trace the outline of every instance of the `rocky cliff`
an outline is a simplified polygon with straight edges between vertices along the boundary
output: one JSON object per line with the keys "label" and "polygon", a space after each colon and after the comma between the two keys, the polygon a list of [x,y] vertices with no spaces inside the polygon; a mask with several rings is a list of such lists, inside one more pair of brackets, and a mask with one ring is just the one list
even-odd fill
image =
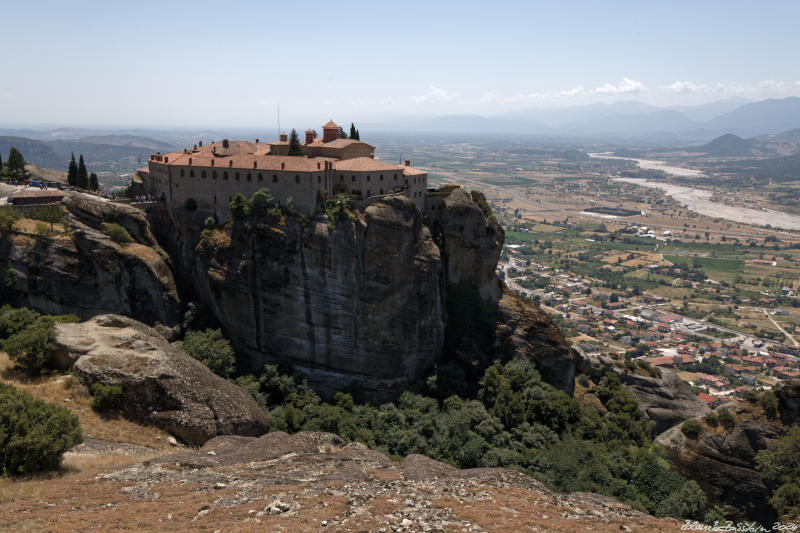
{"label": "rocky cliff", "polygon": [[356,383],[370,393],[380,395],[398,390],[400,386],[418,379],[439,356],[444,336],[444,315],[441,296],[443,276],[439,248],[434,243],[418,209],[409,200],[399,196],[369,205],[362,213],[330,230],[324,214],[304,226],[299,217],[280,217],[267,220],[248,219],[206,236],[195,249],[193,276],[198,293],[220,321],[236,346],[248,353],[254,369],[268,361],[289,362],[308,376],[311,384],[326,395]]}
{"label": "rocky cliff", "polygon": [[[69,211],[67,219],[71,227],[70,236],[42,237],[9,233],[0,235],[0,254],[17,273],[17,289],[25,295],[27,305],[52,313],[74,313],[84,318],[107,312],[121,313],[151,324],[159,323],[172,326],[180,322],[179,296],[167,256],[158,246],[143,212],[130,207],[104,202],[82,194],[70,193],[64,202]],[[102,232],[105,223],[117,222],[127,228],[137,242],[125,245],[116,244]]]}

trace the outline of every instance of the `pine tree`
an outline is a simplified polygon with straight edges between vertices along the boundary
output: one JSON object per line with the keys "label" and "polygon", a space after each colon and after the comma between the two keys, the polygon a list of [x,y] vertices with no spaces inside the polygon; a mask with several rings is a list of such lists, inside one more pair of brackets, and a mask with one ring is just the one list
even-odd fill
{"label": "pine tree", "polygon": [[20,171],[24,172],[25,161],[21,153],[17,148],[12,146],[10,149],[8,158],[7,163],[7,168],[12,171]]}
{"label": "pine tree", "polygon": [[3,169],[3,161],[1,153],[0,155],[0,171],[4,170]]}
{"label": "pine tree", "polygon": [[347,134],[341,126],[340,125],[339,132],[339,138],[345,139],[348,138]]}
{"label": "pine tree", "polygon": [[84,161],[83,155],[80,153],[79,157],[77,177],[77,186],[83,189],[87,189],[89,184],[88,181],[88,173]]}
{"label": "pine tree", "polygon": [[98,177],[96,173],[92,172],[89,177],[89,189],[93,191],[98,191],[99,189],[99,181]]}
{"label": "pine tree", "polygon": [[356,129],[356,134],[355,138],[356,140],[360,140],[360,134],[358,129]]}
{"label": "pine tree", "polygon": [[303,151],[299,141],[297,133],[295,129],[292,129],[290,134],[288,156],[303,156]]}
{"label": "pine tree", "polygon": [[68,184],[73,187],[77,186],[77,181],[78,167],[74,155],[74,151],[71,155],[71,158],[68,169]]}
{"label": "pine tree", "polygon": [[358,139],[357,135],[357,131],[353,123],[351,121],[350,132],[349,138],[357,140]]}

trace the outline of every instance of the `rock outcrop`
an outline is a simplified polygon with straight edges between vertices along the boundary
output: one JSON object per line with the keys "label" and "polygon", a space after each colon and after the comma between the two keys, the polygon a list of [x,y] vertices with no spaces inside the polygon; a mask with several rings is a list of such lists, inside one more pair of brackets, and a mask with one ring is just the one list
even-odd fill
{"label": "rock outcrop", "polygon": [[324,214],[304,226],[297,217],[233,223],[232,228],[214,232],[202,240],[195,250],[194,276],[199,294],[224,327],[234,344],[248,354],[255,370],[268,361],[288,362],[308,376],[309,382],[323,394],[331,394],[355,382],[374,397],[390,396],[420,377],[439,357],[444,337],[444,314],[441,294],[442,271],[440,253],[414,204],[402,196],[385,198],[366,207],[362,215],[341,223],[331,232]]}
{"label": "rock outcrop", "polygon": [[440,215],[431,221],[435,233],[440,234],[446,278],[446,283],[453,284],[463,280],[469,281],[477,285],[484,299],[493,303],[498,302],[502,296],[502,285],[495,272],[504,241],[504,231],[495,220],[488,220],[480,205],[487,205],[484,196],[478,192],[469,193],[461,188],[455,188],[443,199],[444,207]]}
{"label": "rock outcrop", "polygon": [[97,383],[122,386],[122,412],[127,417],[163,428],[188,443],[200,444],[218,435],[260,435],[268,431],[268,419],[250,395],[231,383],[215,375],[202,364],[172,345],[154,329],[132,319],[117,315],[99,315],[86,322],[77,324],[59,324],[55,326],[60,362],[88,385]]}
{"label": "rock outcrop", "polygon": [[544,381],[570,394],[573,394],[576,363],[576,353],[550,318],[537,306],[526,301],[514,292],[505,290],[498,306],[498,316],[496,334],[496,356],[504,360],[520,357],[530,358],[535,363]]}
{"label": "rock outcrop", "polygon": [[770,440],[780,435],[782,429],[764,418],[753,418],[739,422],[730,429],[721,427],[703,431],[698,439],[688,439],[677,425],[661,434],[656,440],[668,448],[668,458],[673,467],[684,476],[696,481],[712,501],[723,506],[737,519],[755,520],[761,523],[769,523],[775,520],[774,511],[767,502],[771,494],[755,469],[755,457],[758,451],[767,447]]}
{"label": "rock outcrop", "polygon": [[610,358],[583,354],[580,350],[576,350],[577,355],[576,362],[578,371],[598,379],[607,371],[618,373],[621,382],[629,388],[635,397],[640,408],[655,425],[655,433],[661,433],[685,420],[705,414],[710,410],[672,370],[662,369],[660,377],[643,376],[616,365]]}
{"label": "rock outcrop", "polygon": [[114,312],[127,315],[151,324],[159,323],[171,326],[180,322],[179,298],[173,274],[163,255],[151,246],[135,243],[120,245],[101,232],[77,222],[70,236],[44,237],[27,236],[9,233],[0,236],[0,255],[17,273],[16,288],[25,295],[26,305],[51,313],[74,313],[85,319],[100,313]]}
{"label": "rock outcrop", "polygon": [[155,237],[152,232],[146,215],[142,210],[126,204],[110,202],[92,195],[76,192],[68,192],[62,202],[76,222],[102,232],[106,224],[116,223],[126,228],[137,243],[152,247],[160,254],[166,258],[166,254],[161,250]]}

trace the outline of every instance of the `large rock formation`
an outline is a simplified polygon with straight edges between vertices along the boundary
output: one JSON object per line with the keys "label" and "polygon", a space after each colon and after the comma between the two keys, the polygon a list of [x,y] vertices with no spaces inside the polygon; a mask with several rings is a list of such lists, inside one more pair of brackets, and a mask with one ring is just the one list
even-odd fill
{"label": "large rock formation", "polygon": [[534,361],[544,381],[572,395],[574,387],[576,353],[550,318],[537,306],[526,301],[514,292],[505,290],[498,306],[498,317],[496,334],[497,356],[504,360],[511,359],[518,356],[529,358]]}
{"label": "large rock formation", "polygon": [[[144,245],[136,243],[120,246],[103,233],[75,219],[71,236],[43,237],[26,236],[9,233],[0,235],[0,255],[17,273],[16,288],[25,295],[27,305],[52,313],[74,313],[85,319],[100,313],[116,312],[153,324],[157,322],[171,326],[180,322],[179,296],[173,276],[162,252],[150,243]],[[147,227],[143,214],[139,212],[138,221]]]}
{"label": "large rock formation", "polygon": [[227,381],[215,375],[205,366],[168,343],[165,338],[154,329],[132,319],[117,315],[99,315],[83,324],[56,324],[56,339],[60,352],[59,356],[62,366],[69,368],[88,385],[96,383],[121,386],[123,392],[122,411],[127,417],[163,428],[189,443],[202,443],[217,435],[260,435],[268,431],[268,419],[249,394]]}
{"label": "large rock formation", "polygon": [[713,502],[723,505],[730,514],[739,519],[757,520],[762,523],[769,523],[776,519],[774,512],[767,502],[770,492],[755,469],[755,457],[758,451],[767,447],[770,440],[780,435],[781,428],[762,418],[742,420],[730,429],[719,427],[712,431],[707,429],[696,439],[689,439],[682,432],[679,426],[673,427],[662,434],[655,440],[667,447],[669,460],[673,467],[683,475],[696,481]]}
{"label": "large rock formation", "polygon": [[694,394],[689,386],[678,377],[676,373],[662,368],[660,377],[644,376],[616,365],[610,358],[588,355],[576,349],[577,356],[576,361],[577,371],[599,379],[605,372],[614,372],[618,374],[621,382],[629,388],[634,395],[639,406],[655,424],[655,432],[660,433],[690,418],[701,416],[709,411],[708,407]]}
{"label": "large rock formation", "polygon": [[440,254],[417,208],[407,198],[397,195],[369,205],[361,214],[329,231],[327,217],[321,215],[305,227],[297,217],[233,223],[232,228],[215,232],[201,241],[197,248],[194,276],[199,294],[225,328],[235,345],[248,353],[255,369],[271,359],[289,362],[308,376],[311,384],[326,395],[356,383],[376,396],[395,394],[401,386],[417,379],[439,358],[444,336]]}

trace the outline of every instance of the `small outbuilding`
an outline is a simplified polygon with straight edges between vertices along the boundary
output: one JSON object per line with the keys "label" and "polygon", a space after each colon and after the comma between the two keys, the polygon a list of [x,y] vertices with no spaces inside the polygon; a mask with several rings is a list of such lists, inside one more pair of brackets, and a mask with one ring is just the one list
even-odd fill
{"label": "small outbuilding", "polygon": [[9,202],[15,205],[35,205],[61,203],[65,195],[63,192],[56,189],[25,189],[15,193],[9,197]]}

